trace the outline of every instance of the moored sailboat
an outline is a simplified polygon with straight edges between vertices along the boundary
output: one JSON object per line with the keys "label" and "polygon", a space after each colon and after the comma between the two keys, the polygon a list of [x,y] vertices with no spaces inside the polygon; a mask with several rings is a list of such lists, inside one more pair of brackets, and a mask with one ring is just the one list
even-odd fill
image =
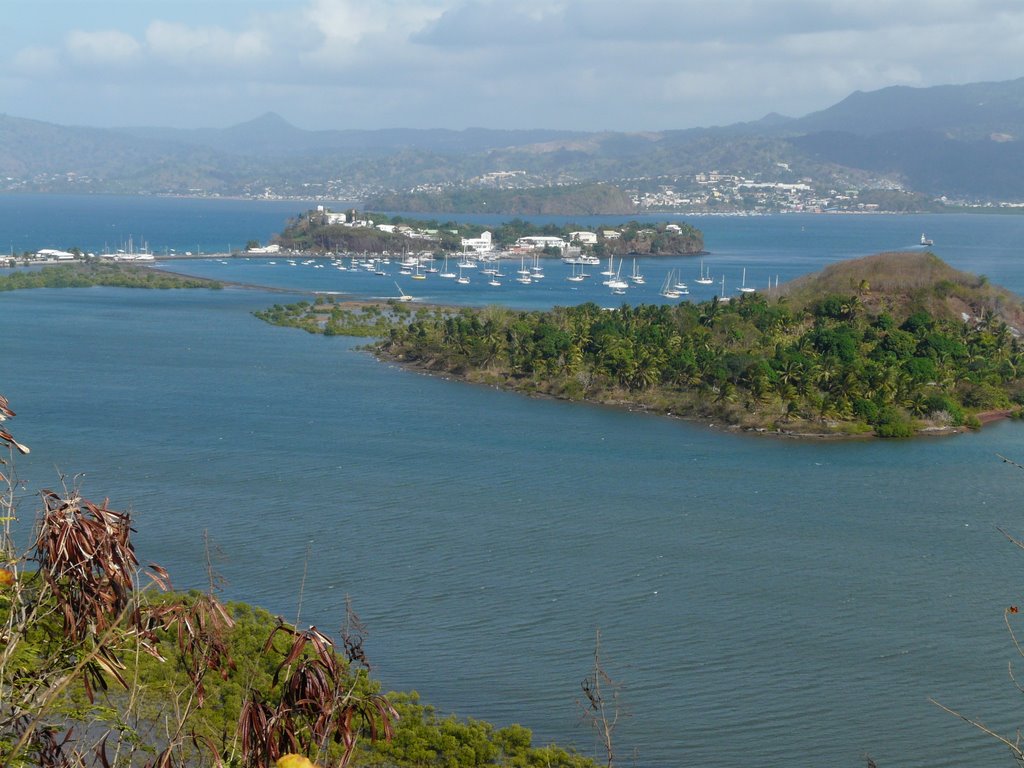
{"label": "moored sailboat", "polygon": [[710,276],[709,272],[705,272],[703,264],[703,260],[701,260],[700,265],[700,276],[696,279],[695,283],[702,285],[709,285],[713,284],[713,280]]}
{"label": "moored sailboat", "polygon": [[447,279],[453,279],[457,277],[455,273],[450,271],[448,265],[448,256],[446,255],[444,259],[443,271],[439,275],[439,277]]}
{"label": "moored sailboat", "polygon": [[668,273],[659,293],[662,296],[666,298],[678,298],[682,295],[675,287],[675,270],[670,270]]}
{"label": "moored sailboat", "polygon": [[634,257],[633,262],[633,269],[630,278],[633,283],[639,285],[645,283],[645,279],[643,275],[638,270],[636,259]]}
{"label": "moored sailboat", "polygon": [[741,286],[737,289],[743,293],[751,293],[755,292],[756,288],[746,286],[745,281],[746,271],[743,267]]}

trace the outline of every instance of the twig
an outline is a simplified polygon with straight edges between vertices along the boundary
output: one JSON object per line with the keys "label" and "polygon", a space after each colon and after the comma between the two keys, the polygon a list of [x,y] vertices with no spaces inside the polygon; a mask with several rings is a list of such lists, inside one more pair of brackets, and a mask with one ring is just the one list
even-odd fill
{"label": "twig", "polygon": [[1020,748],[1019,743],[1012,742],[1008,739],[1000,734],[990,729],[979,722],[960,713],[944,705],[933,699],[929,698],[929,701],[946,712],[955,716],[1001,742],[1009,748],[1019,762],[1024,760],[1024,751]]}
{"label": "twig", "polygon": [[308,570],[308,565],[311,553],[311,543],[307,542],[304,559],[303,570],[297,601],[295,624],[296,627],[300,626],[300,618]]}

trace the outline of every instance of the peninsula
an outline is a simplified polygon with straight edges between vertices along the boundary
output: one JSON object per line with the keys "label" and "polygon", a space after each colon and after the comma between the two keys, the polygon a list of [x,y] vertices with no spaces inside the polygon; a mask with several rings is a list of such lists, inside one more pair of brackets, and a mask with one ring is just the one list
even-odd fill
{"label": "peninsula", "polygon": [[1024,306],[1018,297],[980,277],[955,270],[930,253],[887,253],[834,264],[821,272],[779,287],[771,297],[755,293],[697,304],[623,306],[609,311],[591,303],[542,311],[519,311],[503,308],[419,308],[414,312],[396,303],[385,313],[378,307],[354,309],[325,300],[275,308],[259,315],[270,322],[301,327],[311,332],[371,334],[379,338],[373,349],[379,356],[430,372],[531,394],[599,403],[684,417],[734,429],[798,436],[852,436],[905,437],[920,432],[952,432],[979,425],[994,414],[1019,417],[1024,399],[1024,351],[1019,334],[1024,325]]}
{"label": "peninsula", "polygon": [[143,266],[93,260],[88,262],[78,262],[27,270],[16,270],[0,277],[0,291],[5,291],[36,288],[76,288],[98,286],[159,289],[182,288],[198,288],[219,289],[223,287],[222,282],[203,278],[188,277]]}

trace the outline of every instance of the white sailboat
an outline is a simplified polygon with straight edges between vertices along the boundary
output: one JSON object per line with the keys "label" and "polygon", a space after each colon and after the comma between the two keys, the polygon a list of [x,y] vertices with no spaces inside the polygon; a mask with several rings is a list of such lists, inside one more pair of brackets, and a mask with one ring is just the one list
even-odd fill
{"label": "white sailboat", "polygon": [[620,260],[619,268],[614,277],[610,278],[606,283],[613,291],[611,292],[622,295],[628,287],[628,283],[620,277],[619,272],[621,272],[621,262]]}
{"label": "white sailboat", "polygon": [[638,270],[636,259],[634,257],[633,262],[633,269],[630,278],[633,283],[639,285],[645,283],[645,278]]}
{"label": "white sailboat", "polygon": [[701,259],[700,266],[700,277],[697,278],[695,282],[701,285],[710,285],[714,282],[709,273],[705,273],[703,265],[703,261]]}
{"label": "white sailboat", "polygon": [[753,293],[756,289],[753,287],[747,287],[745,284],[745,274],[746,270],[743,268],[741,285],[738,290],[743,293]]}
{"label": "white sailboat", "polygon": [[525,265],[525,255],[521,255],[521,266],[519,270],[517,270],[518,278],[517,276],[516,281],[522,284],[529,284],[533,282],[530,270]]}
{"label": "white sailboat", "polygon": [[665,280],[659,293],[662,296],[668,298],[679,298],[681,295],[679,291],[675,288],[675,278],[674,280],[675,270],[670,270],[667,275]]}
{"label": "white sailboat", "polygon": [[471,280],[467,277],[463,276],[462,269],[463,271],[463,266],[460,262],[459,267],[459,274],[456,282],[460,284],[469,284]]}
{"label": "white sailboat", "polygon": [[395,282],[396,287],[399,291],[399,295],[398,300],[402,302],[409,302],[413,301],[413,297],[407,294],[406,295],[397,282]]}
{"label": "white sailboat", "polygon": [[688,295],[689,293],[688,286],[682,278],[680,270],[673,287],[681,295]]}
{"label": "white sailboat", "polygon": [[531,277],[533,280],[542,279],[544,276],[543,271],[543,267],[540,265],[539,254],[534,256],[534,265],[530,267],[531,273]]}
{"label": "white sailboat", "polygon": [[446,255],[444,259],[443,271],[439,275],[439,277],[447,279],[453,279],[457,277],[457,275],[449,270],[448,263],[448,256]]}

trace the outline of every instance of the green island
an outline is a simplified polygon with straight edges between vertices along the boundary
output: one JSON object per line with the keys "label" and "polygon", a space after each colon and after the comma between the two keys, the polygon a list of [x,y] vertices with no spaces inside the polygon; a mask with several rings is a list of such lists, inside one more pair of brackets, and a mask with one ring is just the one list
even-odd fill
{"label": "green island", "polygon": [[743,294],[731,300],[603,309],[592,303],[543,311],[520,311],[494,306],[475,308],[341,305],[323,297],[256,313],[260,319],[317,333],[373,336],[375,354],[421,370],[528,394],[591,402],[701,420],[721,427],[782,435],[907,437],[922,432],[942,433],[977,427],[993,418],[1020,417],[1024,400],[1024,356],[1019,329],[1024,328],[1024,307],[1020,298],[980,277],[953,269],[929,252],[879,254],[836,264],[764,294]]}
{"label": "green island", "polygon": [[40,288],[75,288],[99,286],[157,289],[186,288],[204,288],[217,289],[222,288],[222,283],[212,280],[177,275],[142,266],[108,262],[91,261],[63,265],[47,266],[37,270],[18,270],[0,276],[0,291]]}
{"label": "green island", "polygon": [[[574,224],[552,224],[538,225],[516,218],[492,227],[451,221],[421,220],[400,216],[350,211],[344,214],[315,209],[291,220],[273,240],[280,247],[306,253],[399,253],[410,250],[428,250],[440,255],[463,251],[463,241],[480,237],[485,231],[490,232],[495,250],[503,251],[513,248],[519,238],[537,236],[560,238],[566,247],[578,248],[581,253],[598,257],[630,255],[675,256],[701,254],[704,248],[703,232],[685,222],[649,224],[631,221],[615,226],[605,225],[593,232],[594,242],[581,241],[576,235],[587,228]],[[564,255],[560,248],[548,246],[543,253],[548,256]]]}
{"label": "green island", "polygon": [[[169,573],[153,562],[142,568],[131,538],[136,528],[131,515],[85,499],[77,488],[41,490],[29,546],[18,546],[12,521],[17,521],[25,498],[12,470],[15,456],[31,450],[13,437],[6,423],[0,431],[0,665],[0,765],[11,768],[226,766],[236,768],[315,765],[403,768],[503,766],[522,768],[595,768],[594,760],[556,745],[534,746],[531,730],[518,725],[498,727],[481,720],[441,714],[413,692],[384,694],[372,673],[365,642],[368,632],[347,599],[338,640],[314,627],[295,624],[244,603],[220,601],[217,575],[209,568],[207,591],[174,591]],[[0,394],[0,416],[8,423],[16,414]]]}

